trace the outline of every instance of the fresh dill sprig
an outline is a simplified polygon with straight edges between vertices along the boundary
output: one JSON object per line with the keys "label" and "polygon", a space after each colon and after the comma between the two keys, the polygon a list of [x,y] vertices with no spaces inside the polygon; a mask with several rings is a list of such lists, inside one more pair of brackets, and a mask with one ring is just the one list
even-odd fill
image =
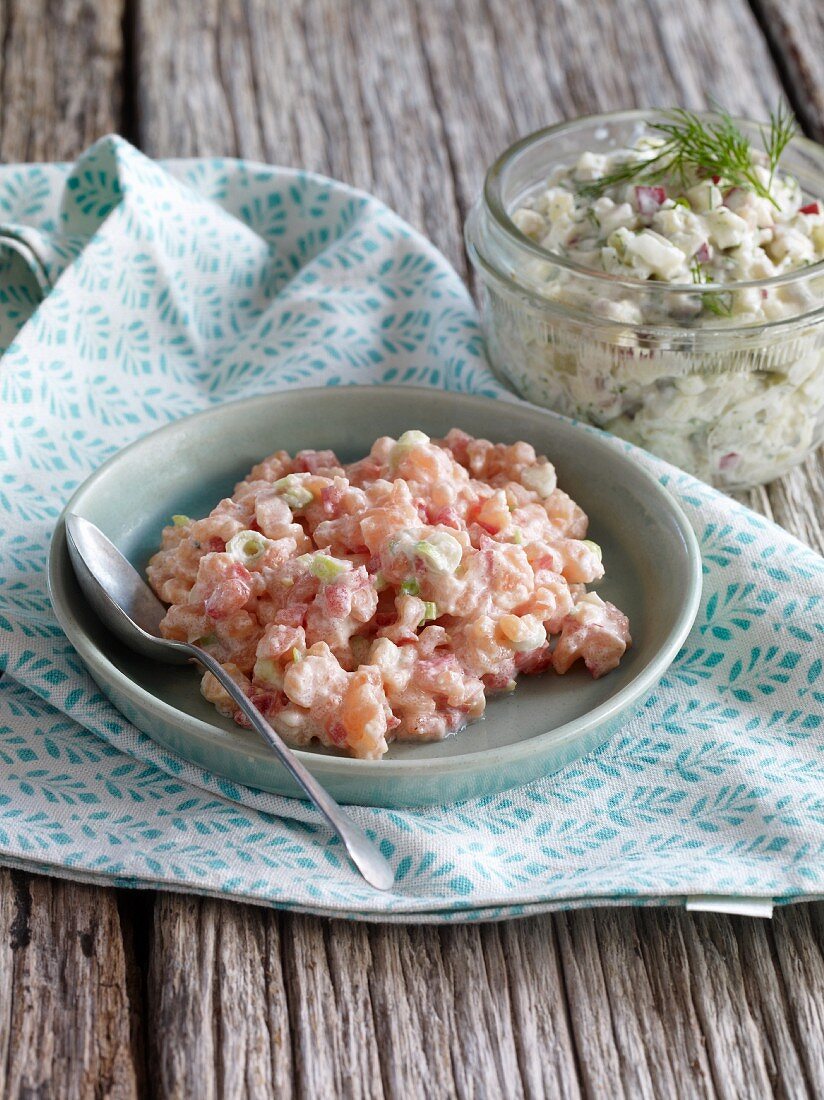
{"label": "fresh dill sprig", "polygon": [[[701,305],[710,312],[719,317],[732,317],[732,295],[728,292],[706,291],[700,295]],[[706,285],[710,280],[699,262],[695,260],[690,268],[693,283],[697,285]]]}
{"label": "fresh dill sprig", "polygon": [[796,132],[796,123],[791,111],[784,103],[780,103],[776,111],[771,113],[769,133],[762,129],[761,137],[770,172],[768,185],[764,183],[756,170],[749,138],[741,132],[731,115],[726,110],[716,109],[714,120],[707,120],[682,107],[664,112],[660,119],[649,122],[649,128],[662,136],[664,141],[650,158],[622,162],[611,172],[599,179],[577,183],[576,187],[582,195],[595,198],[610,187],[633,180],[655,183],[667,176],[676,175],[684,186],[696,173],[704,177],[721,177],[727,185],[748,188],[777,207],[771,193],[771,186],[782,154]]}
{"label": "fresh dill sprig", "polygon": [[762,141],[769,160],[770,176],[770,187],[778,167],[780,158],[787,146],[795,135],[797,130],[797,123],[791,110],[785,102],[781,101],[776,111],[771,113],[769,137],[761,129]]}

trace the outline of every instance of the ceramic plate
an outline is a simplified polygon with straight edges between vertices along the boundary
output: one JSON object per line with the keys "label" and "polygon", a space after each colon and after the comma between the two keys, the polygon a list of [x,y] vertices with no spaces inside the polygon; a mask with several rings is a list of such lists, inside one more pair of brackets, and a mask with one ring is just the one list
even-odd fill
{"label": "ceramic plate", "polygon": [[[345,463],[363,456],[378,435],[397,436],[412,426],[441,437],[453,426],[497,442],[528,441],[556,465],[559,483],[590,515],[590,537],[602,545],[607,575],[597,591],[628,613],[634,642],[618,669],[596,682],[577,666],[562,678],[553,673],[523,678],[513,694],[490,700],[485,718],[439,743],[395,744],[381,762],[352,760],[322,749],[297,753],[339,801],[393,807],[440,803],[503,790],[550,773],[598,746],[634,715],[676,654],[696,617],[701,587],[700,555],[690,524],[668,492],[637,463],[582,427],[521,404],[408,387],[350,387],[292,391],[229,404],[177,421],[127,447],[102,466],[77,492],[67,508],[95,521],[142,573],[171,514],[205,515],[259,459],[277,449],[332,448]],[[298,793],[290,778],[255,735],[220,717],[199,695],[199,673],[187,667],[158,665],[127,650],[104,629],[82,597],[69,564],[62,517],[51,546],[49,570],[52,599],[60,623],[103,692],[130,721],[160,744],[198,766],[252,787],[288,795]]]}

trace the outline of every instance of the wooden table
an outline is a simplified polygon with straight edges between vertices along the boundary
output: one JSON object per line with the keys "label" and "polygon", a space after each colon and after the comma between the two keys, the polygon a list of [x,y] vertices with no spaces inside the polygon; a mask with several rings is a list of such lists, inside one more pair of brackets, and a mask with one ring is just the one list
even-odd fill
{"label": "wooden table", "polygon": [[[101,889],[0,870],[0,1096],[164,1096],[563,1097],[824,1096],[824,904],[780,910],[772,923],[662,909],[584,911],[479,927],[385,927],[318,920],[192,897]],[[824,140],[824,6],[817,0],[312,0],[0,0],[0,157],[7,161],[74,158],[95,136],[116,129],[153,156],[233,154],[319,170],[375,192],[434,240],[464,275],[461,223],[491,159],[518,135],[564,117],[622,106],[721,102],[735,112],[764,115],[783,90],[808,134]],[[821,454],[779,482],[749,495],[749,502],[821,551],[824,469]]]}

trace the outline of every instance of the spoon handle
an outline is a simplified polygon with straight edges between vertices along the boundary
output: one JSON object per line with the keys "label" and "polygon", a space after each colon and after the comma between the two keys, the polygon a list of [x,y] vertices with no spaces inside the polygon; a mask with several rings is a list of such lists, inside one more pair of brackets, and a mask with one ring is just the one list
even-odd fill
{"label": "spoon handle", "polygon": [[253,727],[272,749],[342,841],[352,861],[368,883],[377,889],[386,890],[393,886],[395,875],[391,866],[375,845],[301,763],[254,704],[242,691],[216,660],[204,651],[193,645],[186,645],[192,656],[216,678],[249,720]]}

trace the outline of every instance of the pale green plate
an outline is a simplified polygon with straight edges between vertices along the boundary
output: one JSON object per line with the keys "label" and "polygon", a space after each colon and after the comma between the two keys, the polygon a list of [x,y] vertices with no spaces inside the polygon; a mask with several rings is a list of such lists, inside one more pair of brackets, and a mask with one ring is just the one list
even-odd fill
{"label": "pale green plate", "polygon": [[[171,514],[205,515],[259,459],[277,449],[332,448],[344,462],[363,456],[375,438],[417,428],[438,437],[454,426],[495,441],[527,440],[556,464],[560,484],[591,516],[590,536],[603,547],[606,576],[597,591],[629,614],[634,644],[618,670],[595,682],[583,669],[524,678],[511,696],[491,700],[485,718],[440,743],[396,744],[381,762],[355,761],[322,749],[297,753],[323,784],[342,802],[394,807],[449,802],[522,784],[554,771],[597,747],[633,715],[675,656],[697,614],[701,585],[700,555],[691,526],[668,492],[639,465],[584,428],[520,404],[408,387],[351,387],[300,390],[229,404],[175,422],[129,446],[106,463],[78,490],[68,507],[96,523],[142,572]],[[298,791],[258,737],[220,717],[199,695],[199,673],[184,666],[162,666],[133,654],[108,634],[83,600],[69,563],[62,518],[55,532],[49,560],[51,595],[60,623],[103,692],[126,717],[156,741],[199,767],[254,787],[291,796]]]}

